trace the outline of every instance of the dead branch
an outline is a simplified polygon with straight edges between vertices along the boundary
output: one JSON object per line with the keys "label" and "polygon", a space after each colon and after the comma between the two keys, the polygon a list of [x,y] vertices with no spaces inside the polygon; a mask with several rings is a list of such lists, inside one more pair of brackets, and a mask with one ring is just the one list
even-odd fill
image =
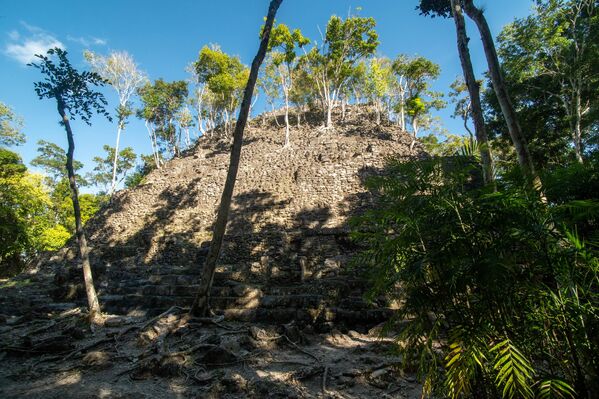
{"label": "dead branch", "polygon": [[93,342],[80,348],[75,349],[64,357],[64,361],[68,360],[76,355],[80,354],[81,352],[85,352],[95,347],[104,343],[110,342],[114,342],[114,337],[109,337],[111,338],[104,338]]}
{"label": "dead branch", "polygon": [[322,392],[323,396],[325,396],[327,392],[326,386],[327,382],[327,378],[329,370],[329,366],[327,364],[324,369],[322,381]]}

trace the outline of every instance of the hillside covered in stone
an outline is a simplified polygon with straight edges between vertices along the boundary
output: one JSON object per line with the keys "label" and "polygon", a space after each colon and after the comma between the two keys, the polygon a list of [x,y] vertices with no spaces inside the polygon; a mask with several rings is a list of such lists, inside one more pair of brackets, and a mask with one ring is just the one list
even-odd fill
{"label": "hillside covered in stone", "polygon": [[410,154],[411,137],[394,126],[374,126],[362,108],[350,108],[346,122],[338,122],[335,130],[322,130],[317,123],[292,130],[291,147],[283,148],[283,129],[255,118],[246,132],[241,164],[225,246],[213,285],[211,305],[215,315],[209,318],[193,318],[185,311],[195,294],[229,160],[229,139],[205,136],[183,156],[150,173],[137,188],[122,191],[86,225],[96,286],[104,314],[100,330],[88,332],[83,284],[74,244],[41,260],[37,266],[0,287],[0,337],[3,341],[0,357],[7,365],[0,373],[0,397],[147,397],[231,397],[307,398],[320,397],[419,397],[421,389],[410,369],[397,375],[402,359],[392,352],[394,337],[382,337],[380,324],[392,316],[392,306],[383,298],[372,303],[363,300],[367,285],[358,268],[349,268],[350,258],[358,250],[348,237],[348,219],[376,203],[362,186],[366,177],[382,172],[387,157],[409,158],[425,156],[418,144]]}
{"label": "hillside covered in stone", "polygon": [[[278,321],[302,320],[308,323],[329,324],[333,321],[373,325],[387,317],[386,304],[375,306],[364,302],[365,284],[356,271],[349,271],[348,264],[356,249],[348,237],[348,219],[372,205],[372,199],[363,185],[366,178],[381,171],[388,157],[410,158],[424,154],[418,144],[410,154],[411,137],[393,125],[379,126],[372,123],[364,108],[350,106],[344,122],[338,120],[335,129],[325,130],[317,123],[291,128],[291,146],[283,147],[284,128],[276,126],[272,117],[263,125],[262,119],[254,119],[247,128],[227,233],[212,295],[212,307],[235,319]],[[155,312],[173,305],[188,306],[197,289],[199,274],[210,242],[211,230],[228,167],[230,139],[215,133],[200,138],[194,148],[149,174],[138,187],[120,191],[86,226],[97,287],[104,310],[120,313],[143,309]],[[84,296],[73,245],[41,263],[40,269],[57,271],[51,284],[52,300],[66,305],[81,300]],[[47,304],[49,299],[41,294],[37,301]]]}

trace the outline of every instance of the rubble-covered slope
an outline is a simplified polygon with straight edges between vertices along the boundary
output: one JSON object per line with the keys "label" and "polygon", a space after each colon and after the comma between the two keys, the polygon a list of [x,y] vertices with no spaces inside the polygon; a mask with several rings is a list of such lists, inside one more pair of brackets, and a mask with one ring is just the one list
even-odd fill
{"label": "rubble-covered slope", "polygon": [[[388,315],[385,303],[367,305],[362,298],[365,288],[364,282],[356,272],[348,270],[348,263],[356,249],[348,238],[348,218],[372,205],[372,199],[362,184],[367,177],[381,172],[388,157],[411,158],[425,155],[418,143],[410,153],[411,136],[391,124],[378,126],[372,123],[364,108],[350,106],[344,122],[338,119],[334,129],[324,129],[317,123],[306,123],[301,127],[292,126],[290,147],[283,147],[284,126],[277,127],[273,120],[254,119],[246,129],[240,169],[237,180],[227,233],[212,295],[212,306],[230,318],[282,322],[293,320],[322,324],[339,323],[374,325]],[[138,309],[158,311],[172,305],[189,305],[196,290],[227,171],[231,139],[216,134],[200,138],[194,148],[149,174],[138,187],[120,191],[85,227],[92,250],[91,258],[101,302],[106,310],[120,313]],[[41,263],[40,271],[57,270],[53,283],[44,286],[51,289],[53,300],[64,303],[83,302],[81,273],[77,266],[75,242],[71,246]],[[41,293],[37,302],[47,301]]]}

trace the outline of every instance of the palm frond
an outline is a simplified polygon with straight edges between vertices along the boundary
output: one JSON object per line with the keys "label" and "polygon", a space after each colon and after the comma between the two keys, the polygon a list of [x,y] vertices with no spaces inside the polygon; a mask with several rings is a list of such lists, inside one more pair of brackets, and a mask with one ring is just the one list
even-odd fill
{"label": "palm frond", "polygon": [[534,370],[531,364],[521,352],[515,347],[510,339],[505,339],[492,347],[491,352],[496,353],[493,369],[497,372],[496,383],[498,388],[502,390],[502,398],[507,399],[522,398],[526,399],[533,398],[534,394],[531,387],[534,374]]}
{"label": "palm frond", "polygon": [[547,379],[539,382],[537,386],[536,393],[536,397],[539,399],[574,399],[576,396],[575,389],[567,383],[559,379]]}

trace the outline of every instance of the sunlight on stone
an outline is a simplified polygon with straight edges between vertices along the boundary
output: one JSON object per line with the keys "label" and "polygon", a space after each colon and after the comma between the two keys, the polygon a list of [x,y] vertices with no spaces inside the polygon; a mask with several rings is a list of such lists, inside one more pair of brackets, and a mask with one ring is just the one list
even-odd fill
{"label": "sunlight on stone", "polygon": [[56,384],[57,386],[61,386],[77,384],[81,382],[82,376],[81,372],[77,371],[72,373],[57,381]]}

